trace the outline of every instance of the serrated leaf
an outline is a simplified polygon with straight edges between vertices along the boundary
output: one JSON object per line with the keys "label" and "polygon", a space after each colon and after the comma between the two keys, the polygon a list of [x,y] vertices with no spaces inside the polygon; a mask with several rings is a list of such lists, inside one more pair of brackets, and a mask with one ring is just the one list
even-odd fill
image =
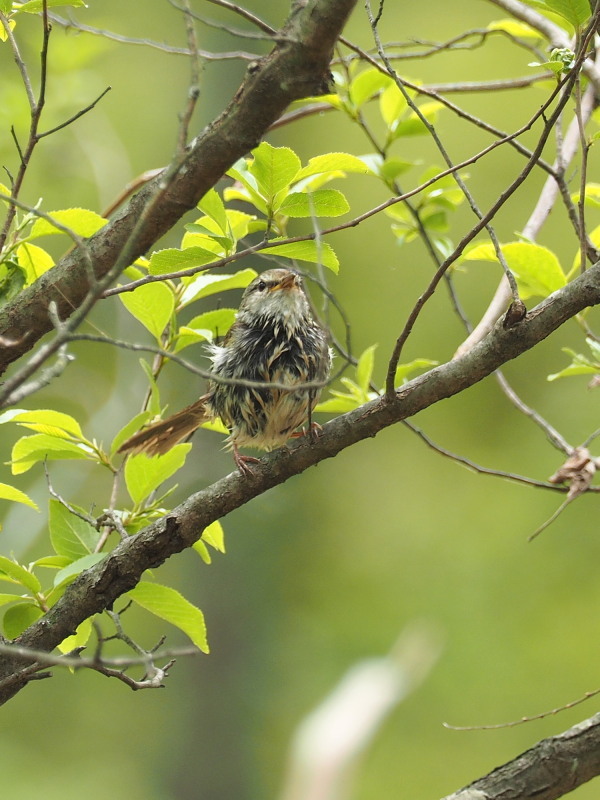
{"label": "serrated leaf", "polygon": [[384,121],[390,130],[394,129],[400,117],[407,111],[408,105],[406,98],[399,88],[395,83],[391,83],[382,93],[379,100],[379,104],[380,112]]}
{"label": "serrated leaf", "polygon": [[184,632],[198,648],[208,654],[209,649],[206,637],[206,628],[203,614],[197,607],[192,604],[178,592],[170,587],[144,581],[140,581],[137,586],[125,595],[146,610],[174,625]]}
{"label": "serrated leaf", "polygon": [[129,312],[159,341],[174,311],[175,303],[173,292],[163,283],[157,282],[141,286],[133,291],[119,294],[120,299]]}
{"label": "serrated leaf", "polygon": [[61,569],[69,564],[70,560],[67,556],[59,555],[43,556],[32,563],[32,567],[41,567],[55,569]]}
{"label": "serrated leaf", "polygon": [[359,108],[381,90],[390,85],[392,78],[387,74],[376,68],[368,68],[360,73],[352,79],[349,88],[349,95],[354,106]]}
{"label": "serrated leaf", "polygon": [[[595,207],[600,207],[600,184],[594,183],[587,183],[585,187],[585,195],[584,200],[586,204]],[[580,192],[577,192],[571,195],[571,198],[574,203],[579,203],[580,199]]]}
{"label": "serrated leaf", "polygon": [[61,642],[58,646],[59,651],[66,654],[86,645],[91,635],[92,629],[92,619],[85,619],[77,628],[75,634],[68,637]]}
{"label": "serrated leaf", "polygon": [[224,534],[223,527],[219,520],[215,520],[205,528],[202,534],[201,540],[205,542],[221,553],[225,553]]}
{"label": "serrated leaf", "polygon": [[591,14],[591,10],[589,0],[538,0],[538,4],[557,14],[571,24],[576,28],[582,27],[587,21]]}
{"label": "serrated leaf", "polygon": [[314,411],[320,413],[332,413],[339,414],[346,413],[353,410],[359,406],[361,402],[347,395],[341,395],[338,397],[329,398],[317,404]]}
{"label": "serrated leaf", "polygon": [[21,411],[12,417],[12,421],[19,423],[22,427],[26,427],[44,433],[55,432],[50,435],[60,436],[69,435],[81,440],[85,439],[80,426],[76,419],[66,413],[55,411],[51,409],[37,409],[29,411]]}
{"label": "serrated leaf", "polygon": [[[50,212],[49,216],[57,222],[79,236],[85,238],[90,237],[107,224],[107,220],[91,210],[82,208],[72,208]],[[63,234],[64,231],[55,226],[48,220],[44,218],[38,218],[32,227],[30,238],[36,238],[45,235]]]}
{"label": "serrated leaf", "polygon": [[94,552],[100,536],[99,532],[89,523],[73,514],[56,499],[52,498],[49,501],[49,523],[50,539],[55,552],[59,555],[68,557],[71,561],[75,561]]}
{"label": "serrated leaf", "polygon": [[510,18],[490,22],[487,27],[488,30],[493,30],[503,31],[512,36],[522,39],[541,39],[544,37],[540,33],[526,23]]}
{"label": "serrated leaf", "polygon": [[207,331],[209,335],[207,338],[211,340],[223,337],[229,330],[236,318],[237,310],[233,308],[220,308],[206,312],[195,317],[185,326],[189,329]]}
{"label": "serrated leaf", "polygon": [[222,200],[220,196],[214,188],[211,188],[198,203],[198,208],[215,221],[223,234],[227,234],[228,230],[226,210]]}
{"label": "serrated leaf", "polygon": [[154,252],[150,258],[148,266],[148,271],[153,275],[162,275],[194,268],[208,264],[218,259],[218,254],[201,246],[193,246],[182,249],[172,248],[168,248]]}
{"label": "serrated leaf", "polygon": [[143,411],[132,418],[126,425],[121,428],[114,438],[111,444],[111,455],[115,454],[121,445],[131,436],[136,432],[150,419],[152,415],[151,411]]}
{"label": "serrated leaf", "polygon": [[200,557],[205,564],[209,565],[213,562],[208,548],[201,539],[193,543],[192,548]]}
{"label": "serrated leaf", "polygon": [[33,593],[37,593],[41,591],[41,584],[37,577],[23,566],[4,556],[0,556],[0,571]]}
{"label": "serrated leaf", "polygon": [[423,135],[429,132],[423,119],[432,124],[436,123],[439,110],[443,108],[443,104],[437,101],[432,101],[419,106],[420,115],[411,110],[405,119],[398,121],[397,125],[393,126],[393,138]]}
{"label": "serrated leaf", "polygon": [[54,266],[54,261],[48,252],[37,246],[29,243],[22,243],[17,249],[17,259],[20,267],[24,270],[26,277],[26,285],[30,285],[36,281],[39,277]]}
{"label": "serrated leaf", "polygon": [[[265,250],[269,255],[274,254],[280,255],[287,258],[321,264],[327,267],[337,274],[339,267],[339,262],[333,248],[326,242],[321,241],[318,243],[314,240],[307,240],[305,241],[270,246]],[[279,239],[273,239],[272,242],[277,242]]]}
{"label": "serrated leaf", "polygon": [[13,447],[11,457],[11,472],[15,475],[24,473],[37,463],[45,460],[94,459],[93,453],[83,445],[77,444],[68,440],[44,434],[33,434],[35,435],[20,438]]}
{"label": "serrated leaf", "polygon": [[383,162],[379,168],[379,173],[385,180],[392,181],[416,165],[416,162],[407,161],[403,159],[395,157],[389,157]]}
{"label": "serrated leaf", "polygon": [[358,157],[350,154],[337,152],[320,155],[310,159],[307,165],[300,170],[295,179],[297,182],[309,176],[335,171],[365,174],[372,174],[372,170]]}
{"label": "serrated leaf", "polygon": [[9,603],[22,601],[22,598],[17,595],[8,593],[0,593],[0,607]]}
{"label": "serrated leaf", "polygon": [[188,326],[181,326],[178,331],[177,338],[174,347],[174,352],[178,353],[182,350],[191,345],[201,342],[211,342],[213,339],[213,334],[211,330],[207,329],[193,329]]}
{"label": "serrated leaf", "polygon": [[9,607],[4,614],[3,623],[4,633],[7,639],[14,639],[21,635],[26,629],[41,617],[43,613],[39,607],[32,603],[19,603],[19,604]]}
{"label": "serrated leaf", "polygon": [[346,198],[341,191],[330,189],[319,189],[311,192],[293,192],[288,195],[278,209],[279,212],[293,218],[312,217],[337,217],[347,212],[350,207]]}
{"label": "serrated leaf", "polygon": [[4,483],[0,483],[0,499],[9,500],[9,501],[21,503],[30,507],[37,511],[39,511],[37,504],[32,500],[22,491],[10,485]]}
{"label": "serrated leaf", "polygon": [[53,585],[57,587],[68,582],[72,582],[76,577],[84,571],[94,566],[107,557],[107,553],[97,553],[93,552],[83,556],[77,559],[58,571],[55,575]]}
{"label": "serrated leaf", "polygon": [[410,362],[398,365],[395,374],[394,385],[398,386],[406,382],[411,374],[420,370],[426,369],[426,370],[438,365],[440,362],[422,358],[418,358]]}
{"label": "serrated leaf", "polygon": [[191,448],[191,444],[178,444],[165,454],[151,457],[144,454],[133,455],[127,460],[124,472],[127,489],[134,503],[139,503],[147,497],[162,483],[170,477],[184,465],[187,455]]}
{"label": "serrated leaf", "polygon": [[356,368],[356,379],[359,386],[365,394],[369,392],[370,388],[369,384],[371,380],[374,366],[374,356],[377,345],[372,345],[363,352],[359,358]]}
{"label": "serrated leaf", "polygon": [[223,291],[242,288],[246,288],[249,284],[258,274],[255,270],[247,268],[234,274],[201,274],[193,277],[187,282],[184,278],[184,283],[186,283],[186,288],[181,298],[180,305],[184,306],[195,300],[209,296]]}
{"label": "serrated leaf", "polygon": [[160,391],[151,366],[145,359],[140,359],[139,362],[147,378],[150,388],[150,399],[147,404],[147,408],[150,412],[152,416],[158,416],[161,412]]}
{"label": "serrated leaf", "polygon": [[270,202],[278,192],[288,187],[294,180],[301,167],[300,160],[294,151],[287,147],[274,147],[267,142],[263,142],[252,151],[253,160],[248,167],[250,173],[256,178],[258,185],[266,199]]}
{"label": "serrated leaf", "polygon": [[[6,29],[4,25],[0,25],[0,42],[5,42],[8,38],[8,34]],[[12,0],[1,0],[7,8],[5,13],[9,13],[12,5]],[[8,27],[11,32],[16,26],[16,21],[12,19],[8,21]],[[1,191],[5,194],[10,194],[10,192],[6,191],[5,192],[3,187]]]}
{"label": "serrated leaf", "polygon": [[[523,242],[514,242],[506,244],[501,248],[507,263],[517,280],[519,287],[519,292],[523,300],[533,296],[546,297],[566,285],[566,277],[555,254],[547,248],[533,243]],[[494,249],[491,244],[482,244],[469,251],[465,256],[465,260],[497,261]]]}

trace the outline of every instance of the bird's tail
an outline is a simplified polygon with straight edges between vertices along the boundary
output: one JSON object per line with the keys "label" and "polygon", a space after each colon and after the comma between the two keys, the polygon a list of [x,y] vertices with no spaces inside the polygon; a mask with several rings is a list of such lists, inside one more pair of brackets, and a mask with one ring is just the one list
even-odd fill
{"label": "bird's tail", "polygon": [[191,405],[183,409],[165,420],[157,422],[143,429],[125,441],[118,450],[119,453],[127,453],[131,454],[144,453],[149,456],[164,454],[170,450],[177,443],[186,438],[198,428],[201,424],[209,419],[203,397]]}

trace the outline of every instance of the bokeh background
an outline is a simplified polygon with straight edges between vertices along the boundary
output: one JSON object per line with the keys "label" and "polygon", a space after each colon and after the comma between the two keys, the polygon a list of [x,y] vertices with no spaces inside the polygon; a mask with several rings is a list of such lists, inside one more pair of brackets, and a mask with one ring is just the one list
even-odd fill
{"label": "bokeh background", "polygon": [[[528,725],[494,731],[455,732],[442,726],[502,722],[560,706],[600,686],[597,561],[600,554],[595,495],[574,504],[533,544],[526,539],[556,508],[562,496],[470,472],[433,452],[403,426],[397,426],[271,491],[224,519],[228,552],[206,567],[194,552],[184,552],[159,569],[157,579],[176,586],[205,611],[212,654],[176,663],[165,690],[135,693],[98,675],[55,669],[53,679],[29,686],[0,711],[0,771],[5,798],[149,800],[254,800],[278,797],[283,787],[290,743],[301,721],[358,661],[387,654],[405,626],[422,621],[437,631],[444,648],[424,683],[387,717],[355,768],[349,798],[440,798],[539,741],[596,712],[598,701]],[[61,122],[110,86],[112,90],[93,112],[43,143],[34,159],[22,199],[49,209],[81,205],[101,212],[139,172],[166,164],[175,147],[179,112],[184,107],[190,71],[186,58],[141,44],[123,44],[55,27],[51,43],[46,128]],[[378,343],[375,379],[381,383],[393,341],[433,269],[419,242],[399,249],[383,216],[330,239],[341,261],[340,274],[329,283],[351,320],[354,353]],[[487,466],[546,479],[562,461],[539,429],[518,413],[491,379],[419,415],[416,422],[440,444]],[[29,401],[29,407],[55,407],[78,416],[88,434],[108,442],[139,406],[146,384],[136,356],[99,345],[72,346],[77,359],[57,382]],[[574,322],[505,369],[516,390],[575,444],[598,427],[598,398],[582,377],[549,384],[545,378],[567,364],[561,347],[585,348]],[[441,40],[504,16],[487,2],[448,3],[431,0],[425,3],[386,4],[381,30],[384,40]],[[403,74],[433,84],[526,75],[529,56],[499,37],[480,48],[402,64]],[[85,24],[135,38],[185,47],[185,29],[179,12],[165,0],[128,0],[126,14],[119,0],[93,0],[76,17]],[[341,115],[327,114],[275,132],[268,140],[293,147],[303,160],[333,149],[364,155],[372,150],[362,133]],[[442,288],[421,316],[404,356],[449,359],[464,335]],[[24,138],[28,119],[24,93],[6,44],[0,48],[0,162],[16,170],[10,125]],[[523,123],[544,100],[543,88],[504,93],[457,95],[459,103],[508,131]],[[179,500],[231,470],[231,463],[215,434],[200,432],[174,498]],[[240,82],[245,66],[238,60],[203,65],[201,100],[192,126],[198,131],[220,112]],[[5,508],[0,548],[26,561],[46,552],[44,514]],[[486,209],[523,165],[511,150],[501,149],[470,170],[469,182],[479,204]],[[52,464],[53,483],[64,496],[87,507],[106,505],[107,477],[76,465]],[[454,277],[462,300],[473,320],[484,310],[500,275],[490,264],[474,264]],[[544,178],[535,174],[494,221],[501,241],[512,240],[531,212]],[[443,112],[438,127],[453,158],[458,161],[491,141],[488,136]],[[146,342],[146,334],[112,298],[96,309],[87,328]],[[569,266],[578,246],[559,208],[539,238]],[[173,409],[194,400],[203,387],[173,366],[162,377],[163,397]],[[127,623],[143,645],[150,646],[166,631],[169,646],[186,644],[183,635],[140,612],[128,612]],[[241,49],[264,52],[269,45],[198,25],[199,46],[214,51]],[[343,185],[355,214],[386,199],[379,186],[364,176],[350,176]],[[18,30],[24,55],[35,77],[40,21],[28,18]],[[426,138],[401,141],[396,154],[429,165],[440,160]],[[345,33],[367,48],[373,45],[361,3]],[[41,470],[32,470],[17,484],[44,506],[47,494]],[[284,18],[286,4],[253,0],[249,7],[277,27]],[[211,4],[193,0],[195,11],[240,28],[242,23]],[[456,241],[473,222],[467,208],[458,210],[451,234]],[[4,462],[18,433],[2,426],[0,437]],[[574,793],[579,800],[597,796],[592,783]],[[163,244],[178,244],[183,230],[178,229]],[[597,172],[593,150],[589,178]],[[247,266],[266,268],[256,257]]]}

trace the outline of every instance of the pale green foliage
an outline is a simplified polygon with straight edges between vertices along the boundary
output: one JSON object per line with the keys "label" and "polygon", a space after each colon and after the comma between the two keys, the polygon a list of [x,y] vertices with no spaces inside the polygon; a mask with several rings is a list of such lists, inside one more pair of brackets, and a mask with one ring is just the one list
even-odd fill
{"label": "pale green foliage", "polygon": [[[546,247],[537,244],[526,242],[514,242],[502,245],[501,249],[508,266],[515,276],[517,280],[520,295],[523,300],[533,296],[544,297],[561,288],[566,284],[567,278],[556,255]],[[486,243],[477,246],[469,250],[465,256],[465,260],[487,261],[499,262],[492,244]]]}
{"label": "pale green foliage", "polygon": [[[229,183],[221,192],[211,188],[197,205],[198,215],[182,229],[179,246],[160,249],[138,260],[125,271],[126,278],[142,284],[118,294],[123,307],[143,328],[140,333],[171,355],[198,343],[222,340],[236,319],[234,303],[223,302],[223,293],[246,288],[258,272],[252,267],[236,268],[234,264],[248,248],[294,267],[298,261],[338,271],[341,264],[327,236],[325,220],[345,217],[351,208],[339,186],[351,175],[358,182],[367,181],[393,198],[402,195],[398,179],[413,172],[413,185],[430,184],[406,201],[388,207],[391,233],[399,246],[409,245],[424,234],[444,257],[454,249],[451,234],[453,213],[464,201],[464,193],[452,174],[437,178],[444,168],[430,164],[426,169],[403,157],[402,139],[425,135],[443,111],[443,105],[417,94],[374,67],[362,68],[353,63],[345,74],[335,73],[337,93],[318,99],[357,122],[369,103],[382,147],[361,157],[340,151],[315,155],[305,165],[292,149],[263,142],[246,158],[241,159],[228,171]],[[54,498],[49,500],[48,527],[50,553],[27,566],[0,555],[0,581],[9,591],[0,593],[0,606],[9,606],[4,616],[4,634],[14,638],[50,608],[79,573],[99,563],[110,551],[116,536],[102,537],[102,524],[72,503]],[[79,469],[102,469],[117,477],[121,466],[118,448],[131,434],[165,412],[160,400],[159,368],[141,359],[149,390],[148,400],[114,436],[108,447],[85,434],[75,417],[52,409],[16,409],[0,414],[0,424],[13,423],[31,432],[16,441],[10,459],[15,477],[52,460],[80,460]],[[55,265],[52,257],[43,247],[43,237],[70,236],[69,248],[98,231],[107,221],[90,209],[70,208],[47,212],[17,212],[8,242],[0,257],[0,303],[6,303]],[[166,502],[173,486],[162,489],[184,465],[191,445],[181,443],[165,455],[151,458],[141,454],[127,458],[122,474],[131,501],[110,510],[127,536],[168,512]],[[503,255],[516,276],[522,297],[545,296],[565,285],[578,267],[578,260],[567,274],[554,252],[528,241],[502,244]],[[173,588],[144,580],[127,595],[136,604],[183,630],[202,651],[208,651],[203,613]],[[320,413],[345,414],[382,394],[374,379],[376,345],[371,345],[358,358],[351,377],[340,377],[341,388],[331,388],[315,410]],[[589,16],[588,0],[549,0],[536,4],[579,28]],[[204,563],[211,564],[211,551],[225,553],[223,527],[215,520],[193,546]],[[400,385],[438,362],[422,357],[396,367],[395,384]],[[499,20],[488,27],[522,39],[538,39],[539,34],[520,21]],[[597,373],[600,369],[600,352],[589,360],[570,351],[574,364],[549,379],[568,374]],[[0,9],[18,23],[18,13],[39,13],[41,0],[24,3],[0,0]],[[498,263],[490,242],[482,241],[465,254],[462,264],[478,260]],[[21,489],[0,483],[0,499],[39,509]],[[60,646],[63,652],[86,643],[92,630],[89,619]],[[569,68],[571,51],[555,51],[545,66],[559,73]],[[217,294],[216,309],[189,314],[190,305]],[[588,206],[600,205],[600,189],[593,183],[585,190]],[[223,424],[216,420],[202,426],[226,434]],[[49,1],[47,5],[82,5],[81,0]],[[0,200],[11,195],[8,187],[0,185]],[[292,105],[297,106],[316,101],[311,98]]]}

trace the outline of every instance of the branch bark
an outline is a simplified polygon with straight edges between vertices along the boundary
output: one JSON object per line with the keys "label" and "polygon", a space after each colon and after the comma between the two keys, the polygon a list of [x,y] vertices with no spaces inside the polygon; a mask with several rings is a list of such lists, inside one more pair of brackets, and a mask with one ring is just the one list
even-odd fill
{"label": "branch bark", "polygon": [[[394,424],[399,422],[440,401],[463,391],[481,380],[505,363],[532,348],[584,308],[600,303],[600,262],[560,291],[553,294],[530,312],[521,322],[506,330],[499,321],[490,335],[462,357],[443,364],[400,388],[391,401],[382,396],[326,424],[320,437],[315,443],[304,439],[267,455],[254,467],[251,477],[242,476],[236,471],[190,497],[168,515],[119,545],[99,564],[79,576],[55,605],[15,641],[17,645],[50,651],[75,630],[83,620],[112,606],[116,599],[136,585],[145,570],[159,566],[169,557],[194,543],[209,524],[291,477]],[[4,703],[28,682],[26,676],[0,691],[0,704]],[[0,680],[18,672],[21,666],[6,657],[0,664]]]}
{"label": "branch bark", "polygon": [[442,800],[535,800],[555,800],[600,774],[600,713],[558,735],[542,740],[529,750],[466,787]]}
{"label": "branch bark", "polygon": [[[86,243],[96,281],[106,275],[127,245],[132,261],[147,251],[188,211],[194,208],[201,198],[237,160],[256,146],[271,124],[277,120],[293,100],[329,92],[329,65],[334,45],[357,0],[297,0],[285,25],[275,37],[277,43],[269,55],[249,66],[245,80],[223,113],[189,144],[184,163],[160,200],[155,204],[141,229],[135,232],[137,221],[161,184],[162,173],[143,187],[109,223]],[[60,320],[67,319],[93,288],[89,266],[80,249],[74,248],[52,269],[0,311],[0,334],[15,343],[0,350],[0,373],[32,348],[41,337],[54,328],[47,308],[54,302]]]}

